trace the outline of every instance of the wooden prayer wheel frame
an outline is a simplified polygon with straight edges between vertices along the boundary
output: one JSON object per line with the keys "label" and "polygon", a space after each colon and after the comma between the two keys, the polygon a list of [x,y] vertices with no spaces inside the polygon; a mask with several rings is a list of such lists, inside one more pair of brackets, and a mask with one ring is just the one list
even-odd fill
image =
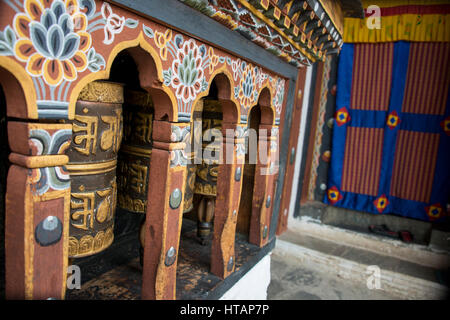
{"label": "wooden prayer wheel frame", "polygon": [[[223,116],[221,129],[224,145],[223,157],[232,160],[219,166],[213,236],[211,248],[211,273],[223,279],[233,275],[236,265],[235,244],[236,224],[243,179],[237,179],[236,171],[242,170],[242,137],[227,137],[227,129],[241,133],[245,127],[250,109],[259,101],[268,111],[263,123],[265,128],[287,141],[290,127],[289,115],[294,100],[297,69],[256,46],[244,45],[239,34],[215,23],[207,33],[183,24],[185,14],[195,16],[198,22],[207,23],[211,19],[176,1],[143,3],[119,1],[86,0],[82,2],[72,1],[81,22],[69,30],[70,36],[57,42],[67,53],[53,60],[40,55],[29,34],[31,22],[40,23],[44,10],[52,2],[36,1],[34,14],[28,7],[0,2],[0,33],[8,35],[7,50],[0,53],[0,81],[6,97],[11,167],[7,179],[5,236],[6,276],[6,299],[65,299],[70,238],[71,195],[81,192],[74,173],[77,169],[66,154],[72,136],[80,130],[74,122],[79,114],[77,101],[83,89],[99,80],[108,80],[113,62],[119,53],[126,50],[136,63],[139,73],[139,86],[151,96],[154,106],[152,137],[153,141],[148,175],[149,183],[159,188],[149,188],[146,198],[145,245],[143,257],[142,299],[176,299],[176,276],[184,203],[184,192],[188,175],[187,155],[183,153],[195,106],[206,96],[213,80],[217,83]],[[269,196],[274,199],[265,212],[264,224],[269,230],[266,242],[256,241],[258,246],[273,245],[281,191],[285,172],[281,171],[275,194],[276,173],[268,176],[261,194],[265,200]],[[164,17],[172,17],[167,10],[172,5],[181,6],[174,17],[162,24]],[[110,21],[116,17],[123,22],[120,29],[112,29]],[[81,39],[69,53],[70,46],[63,43],[71,38]],[[43,224],[52,226],[52,242],[47,231],[41,234]],[[287,147],[280,143],[282,171]],[[106,22],[95,27],[91,24],[103,14]],[[256,221],[255,234],[261,234],[261,216]],[[212,35],[226,34],[222,44]],[[105,190],[111,186],[110,180],[103,185]],[[186,65],[193,66],[195,72],[185,69]],[[181,75],[191,72],[189,80]],[[111,169],[112,165],[97,170]],[[23,24],[14,24],[17,18]],[[277,145],[272,152],[279,152]]]}

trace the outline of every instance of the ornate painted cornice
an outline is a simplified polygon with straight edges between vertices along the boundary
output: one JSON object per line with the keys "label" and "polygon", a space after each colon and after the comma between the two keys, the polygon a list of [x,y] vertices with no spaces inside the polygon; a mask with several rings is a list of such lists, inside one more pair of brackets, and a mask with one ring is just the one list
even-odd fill
{"label": "ornate painted cornice", "polygon": [[326,55],[339,53],[342,44],[343,24],[344,13],[340,1],[320,0],[309,0],[305,1],[293,0],[179,0],[196,9],[242,35],[291,64],[298,66],[317,61],[324,61]]}

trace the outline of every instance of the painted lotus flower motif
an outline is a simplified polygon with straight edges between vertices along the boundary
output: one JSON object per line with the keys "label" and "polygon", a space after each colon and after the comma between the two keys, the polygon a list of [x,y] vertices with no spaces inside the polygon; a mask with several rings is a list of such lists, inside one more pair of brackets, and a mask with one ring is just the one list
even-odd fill
{"label": "painted lotus flower motif", "polygon": [[255,70],[249,64],[244,71],[242,77],[240,81],[239,92],[238,97],[240,101],[242,106],[246,109],[248,109],[256,99],[255,90]]}
{"label": "painted lotus flower motif", "polygon": [[183,43],[181,47],[178,51],[175,59],[172,64],[172,69],[173,71],[171,84],[176,90],[176,97],[187,103],[192,101],[202,89],[202,84],[204,76],[204,72],[202,66],[203,56],[199,48],[192,39]]}
{"label": "painted lotus flower motif", "polygon": [[88,20],[86,14],[80,11],[77,1],[73,0],[62,1],[58,0],[51,1],[45,0],[25,0],[24,4],[25,12],[17,14],[14,19],[14,28],[19,38],[15,45],[15,55],[20,61],[27,62],[26,69],[31,76],[43,76],[45,82],[52,86],[59,85],[63,79],[70,81],[75,80],[78,72],[84,71],[88,65],[86,54],[92,43],[91,35],[86,32]]}

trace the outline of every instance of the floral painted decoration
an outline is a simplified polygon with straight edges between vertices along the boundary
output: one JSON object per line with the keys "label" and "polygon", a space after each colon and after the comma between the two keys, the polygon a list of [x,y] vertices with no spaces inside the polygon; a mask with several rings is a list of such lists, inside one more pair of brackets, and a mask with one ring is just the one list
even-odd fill
{"label": "floral painted decoration", "polygon": [[123,30],[125,26],[132,28],[136,28],[138,24],[138,21],[130,18],[126,19],[122,15],[122,17],[114,13],[113,12],[111,6],[105,2],[102,6],[101,10],[102,16],[105,22],[104,30],[105,38],[103,42],[108,45],[114,42],[115,35],[120,34]]}
{"label": "floral painted decoration", "polygon": [[46,0],[25,0],[23,4],[23,12],[19,12],[14,16],[12,27],[8,26],[0,34],[0,55],[14,56],[20,61],[26,63],[26,72],[33,77],[42,77],[45,84],[54,87],[59,85],[64,81],[72,82],[77,79],[77,74],[88,69],[93,73],[105,66],[105,59],[92,48],[92,39],[88,27],[89,19],[94,15],[96,8],[94,0],[56,0],[52,1]]}
{"label": "floral painted decoration", "polygon": [[202,83],[204,76],[202,65],[204,54],[200,50],[195,41],[192,39],[183,43],[177,52],[176,58],[172,64],[172,68],[173,72],[171,82],[172,86],[176,89],[176,97],[187,103],[193,101],[202,88]]}
{"label": "floral painted decoration", "polygon": [[78,72],[82,72],[89,66],[86,54],[90,47],[92,42],[90,34],[86,32],[87,22],[87,17],[85,13],[81,12],[77,2],[68,0],[64,3],[60,0],[53,1],[50,6],[49,1],[25,0],[25,13],[17,14],[14,20],[14,28],[19,37],[14,48],[15,54],[18,59],[27,63],[26,70],[33,76],[43,76],[45,82],[53,86],[60,84],[62,80],[72,81],[76,79]]}
{"label": "floral painted decoration", "polygon": [[278,78],[276,84],[275,88],[275,92],[274,97],[272,102],[276,110],[280,115],[281,113],[282,105],[284,98],[285,84],[285,80]]}
{"label": "floral painted decoration", "polygon": [[255,69],[251,65],[247,65],[247,66],[243,72],[242,78],[241,78],[239,87],[238,98],[241,104],[246,110],[250,108],[252,104],[256,101],[257,97],[257,93],[255,89]]}
{"label": "floral painted decoration", "polygon": [[[162,72],[163,84],[172,90],[177,100],[179,121],[189,121],[194,101],[208,89],[211,79],[218,70],[226,70],[232,75],[231,79],[235,102],[242,112],[241,121],[246,122],[248,109],[257,103],[258,93],[266,85],[272,94],[272,104],[277,112],[275,123],[279,122],[284,94],[284,80],[270,76],[259,67],[240,59],[225,55],[217,49],[190,38],[185,39],[182,35],[168,28],[155,27],[150,21],[142,21],[134,15],[128,15],[122,10],[107,2],[92,0],[24,0],[23,5],[16,1],[5,1],[6,8],[13,12],[11,22],[0,30],[0,56],[9,56],[18,61],[31,78],[36,96],[37,116],[44,118],[67,118],[73,90],[86,75],[104,70],[111,63],[106,63],[104,56],[110,56],[112,50],[130,34],[134,38],[142,33],[150,45],[159,51],[159,59],[163,66]],[[136,29],[141,24],[141,31]]]}

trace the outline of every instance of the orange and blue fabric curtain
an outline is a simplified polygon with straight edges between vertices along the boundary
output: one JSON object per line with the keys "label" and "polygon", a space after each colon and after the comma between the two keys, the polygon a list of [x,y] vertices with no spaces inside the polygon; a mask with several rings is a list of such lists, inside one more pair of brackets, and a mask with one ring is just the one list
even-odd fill
{"label": "orange and blue fabric curtain", "polygon": [[441,221],[445,220],[446,206],[450,192],[450,103],[449,92],[450,42],[416,43],[399,41],[379,44],[344,44],[340,57],[338,72],[335,126],[333,130],[332,153],[327,194],[324,201],[335,206],[375,213],[390,213],[427,221]]}
{"label": "orange and blue fabric curtain", "polygon": [[[380,214],[393,214],[428,221],[441,222],[447,219],[446,209],[450,194],[450,41],[414,41],[406,41],[345,43],[340,54],[338,73],[335,124],[333,132],[331,165],[328,180],[328,189],[324,201],[329,204],[350,209]],[[392,8],[384,12],[396,11]],[[361,36],[354,32],[353,37]]]}

